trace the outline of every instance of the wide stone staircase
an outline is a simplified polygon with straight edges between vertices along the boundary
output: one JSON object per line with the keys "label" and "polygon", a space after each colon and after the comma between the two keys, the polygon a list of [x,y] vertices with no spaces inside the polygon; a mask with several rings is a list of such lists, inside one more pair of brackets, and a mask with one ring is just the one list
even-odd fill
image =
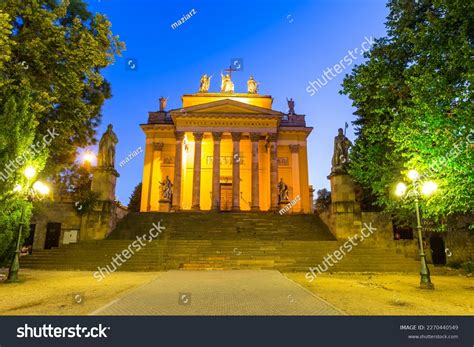
{"label": "wide stone staircase", "polygon": [[[337,241],[317,215],[287,215],[247,213],[197,213],[191,212],[169,213],[153,213],[132,213],[126,216],[106,240],[96,241],[85,241],[49,250],[35,250],[33,255],[21,258],[21,266],[27,268],[67,270],[83,270],[96,271],[111,264],[113,256],[130,247],[136,252],[118,269],[125,271],[160,271],[172,269],[201,270],[242,269],[275,269],[281,271],[308,271],[308,267],[314,267],[322,264],[324,255],[331,254],[343,245],[344,241]],[[379,272],[384,271],[415,272],[419,270],[418,262],[396,253],[394,248],[379,247],[376,243],[367,241],[356,246],[341,260],[328,271],[361,272]],[[157,229],[149,230],[158,224],[165,229],[154,240],[147,236],[140,249],[130,246],[138,237],[157,234]]]}

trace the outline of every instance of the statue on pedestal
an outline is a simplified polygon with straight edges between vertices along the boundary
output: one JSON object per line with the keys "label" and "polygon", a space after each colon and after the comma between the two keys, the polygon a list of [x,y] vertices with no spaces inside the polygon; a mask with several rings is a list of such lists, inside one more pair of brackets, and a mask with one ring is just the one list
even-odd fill
{"label": "statue on pedestal", "polygon": [[210,81],[212,77],[212,74],[211,76],[207,76],[207,74],[204,74],[201,78],[200,83],[199,92],[208,92],[210,85]]}
{"label": "statue on pedestal", "polygon": [[282,178],[281,178],[279,183],[278,184],[278,189],[279,203],[289,202],[288,201],[289,190],[286,182],[285,184]]}
{"label": "statue on pedestal", "polygon": [[113,131],[113,127],[112,124],[109,124],[106,131],[103,135],[99,143],[99,149],[97,161],[98,167],[103,167],[114,168],[115,162],[115,147],[118,142],[118,139],[116,135]]}
{"label": "statue on pedestal", "polygon": [[288,107],[289,109],[288,114],[293,115],[295,115],[295,109],[294,111],[295,104],[294,100],[292,98],[288,99],[287,97],[287,101]]}
{"label": "statue on pedestal", "polygon": [[234,85],[229,74],[224,75],[221,71],[221,79],[222,77],[221,86],[221,92],[234,92]]}
{"label": "statue on pedestal", "polygon": [[253,94],[257,94],[258,92],[258,85],[261,84],[255,81],[253,76],[250,76],[250,77],[247,83],[248,87],[248,93]]}
{"label": "statue on pedestal", "polygon": [[159,182],[162,189],[162,193],[161,200],[170,201],[171,201],[172,193],[172,189],[173,183],[172,185],[170,178],[169,180],[169,176],[166,176],[166,178],[164,182]]}
{"label": "statue on pedestal", "polygon": [[165,110],[168,98],[160,97],[159,102],[160,107],[160,111],[163,112]]}
{"label": "statue on pedestal", "polygon": [[331,172],[346,172],[346,165],[349,160],[349,149],[352,145],[351,141],[346,137],[342,128],[338,128],[338,134],[335,138],[334,143],[334,151],[332,159],[332,167]]}

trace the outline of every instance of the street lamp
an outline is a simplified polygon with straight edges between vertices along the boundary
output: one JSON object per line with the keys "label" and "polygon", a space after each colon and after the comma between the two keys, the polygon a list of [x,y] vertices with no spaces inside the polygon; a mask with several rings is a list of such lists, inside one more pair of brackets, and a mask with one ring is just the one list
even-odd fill
{"label": "street lamp", "polygon": [[[413,183],[413,189],[408,193],[414,197],[416,211],[418,240],[420,252],[421,269],[420,274],[420,288],[425,289],[434,289],[434,284],[431,282],[429,269],[426,262],[426,255],[424,251],[422,234],[422,230],[420,214],[419,203],[420,193],[418,181],[420,177],[416,170],[410,170],[407,175]],[[435,192],[437,188],[436,182],[428,181],[423,183],[421,190],[421,194],[428,196]],[[407,193],[407,186],[401,182],[396,186],[395,194],[400,197],[405,196]]]}
{"label": "street lamp", "polygon": [[89,170],[92,164],[92,163],[96,158],[95,154],[91,151],[89,150],[85,152],[84,151],[83,160],[83,164],[86,169]]}
{"label": "street lamp", "polygon": [[[18,235],[16,246],[15,254],[9,270],[7,281],[10,282],[18,282],[18,273],[20,265],[19,260],[21,250],[20,249],[21,237],[23,229],[23,219],[25,214],[26,204],[22,205],[20,221]],[[28,183],[26,189],[26,197],[28,201],[32,201],[35,196],[37,196],[41,198],[49,194],[49,187],[45,184],[37,180],[33,185],[33,189],[28,189]],[[36,175],[36,171],[33,167],[29,167],[25,169],[24,174],[29,184],[32,178]],[[17,184],[14,188],[14,192],[20,193],[22,190],[22,186]]]}

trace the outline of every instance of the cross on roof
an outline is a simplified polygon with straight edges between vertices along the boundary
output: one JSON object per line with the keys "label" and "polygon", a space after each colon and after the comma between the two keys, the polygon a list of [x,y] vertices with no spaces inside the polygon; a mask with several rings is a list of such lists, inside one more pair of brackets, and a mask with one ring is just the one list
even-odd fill
{"label": "cross on roof", "polygon": [[230,65],[229,68],[224,70],[225,72],[229,72],[229,76],[231,79],[232,75],[232,72],[235,72],[239,70],[233,69],[232,70],[232,65]]}

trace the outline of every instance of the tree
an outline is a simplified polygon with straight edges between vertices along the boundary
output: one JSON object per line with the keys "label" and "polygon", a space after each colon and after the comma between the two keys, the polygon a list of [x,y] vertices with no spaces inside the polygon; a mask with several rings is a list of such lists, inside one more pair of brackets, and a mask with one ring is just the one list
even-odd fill
{"label": "tree", "polygon": [[142,188],[142,184],[140,181],[140,183],[136,185],[129,200],[128,209],[131,212],[139,212],[140,210],[141,196]]}
{"label": "tree", "polygon": [[[7,23],[11,28],[11,33],[8,37],[7,50],[0,53],[0,64],[5,61],[0,79],[2,90],[15,93],[25,89],[32,92],[31,106],[36,115],[38,122],[37,132],[39,136],[47,134],[49,130],[55,129],[60,135],[50,145],[50,155],[47,160],[45,175],[51,176],[70,166],[75,160],[77,148],[81,148],[95,143],[95,128],[99,123],[101,116],[101,108],[105,100],[111,97],[110,85],[101,74],[101,70],[113,62],[115,54],[120,54],[124,46],[117,36],[113,36],[110,29],[111,25],[105,16],[97,13],[93,15],[87,11],[85,3],[81,0],[3,0],[0,6],[0,20],[10,19]],[[2,45],[2,27],[0,23],[0,45]]]}
{"label": "tree", "polygon": [[[71,167],[75,161],[77,148],[84,147],[95,143],[95,129],[101,118],[101,108],[105,100],[111,97],[110,84],[101,76],[101,70],[112,63],[115,55],[124,50],[124,45],[110,30],[111,24],[104,15],[89,13],[83,0],[39,0],[2,0],[0,4],[0,125],[0,170],[4,170],[13,161],[33,151],[32,146],[43,140],[46,135],[53,133],[59,134],[50,143],[28,156],[28,163],[33,165],[42,178],[60,179],[56,177],[63,169]],[[14,245],[15,233],[20,222],[28,224],[31,206],[18,191],[13,191],[17,184],[25,184],[22,172],[27,163],[23,163],[10,172],[0,185],[0,262],[9,259]],[[21,208],[25,203],[27,212],[23,221],[19,221]]]}
{"label": "tree", "polygon": [[473,147],[470,141],[474,128],[472,100],[472,77],[471,58],[474,6],[471,2],[448,0],[421,0],[417,1],[391,0],[388,5],[391,10],[386,22],[387,36],[377,40],[371,51],[366,54],[367,62],[354,68],[353,72],[344,79],[342,93],[351,97],[357,118],[355,122],[357,138],[351,154],[350,172],[357,182],[377,198],[376,203],[387,210],[403,215],[404,211],[393,195],[396,182],[405,179],[407,170],[414,168],[420,172],[423,178],[433,180],[438,184],[439,192],[427,200],[424,209],[425,215],[433,218],[468,213],[474,209],[474,198]]}
{"label": "tree", "polygon": [[[19,223],[27,224],[31,214],[32,204],[25,199],[25,194],[31,182],[27,182],[23,172],[27,166],[33,166],[38,172],[43,168],[47,154],[47,148],[33,151],[32,146],[35,142],[35,131],[37,123],[30,107],[30,98],[25,92],[18,96],[10,96],[6,102],[0,103],[0,148],[0,204],[0,266],[10,260],[13,254]],[[24,207],[26,212],[24,219],[20,221],[21,211]],[[28,236],[28,231],[23,234],[23,239]]]}

